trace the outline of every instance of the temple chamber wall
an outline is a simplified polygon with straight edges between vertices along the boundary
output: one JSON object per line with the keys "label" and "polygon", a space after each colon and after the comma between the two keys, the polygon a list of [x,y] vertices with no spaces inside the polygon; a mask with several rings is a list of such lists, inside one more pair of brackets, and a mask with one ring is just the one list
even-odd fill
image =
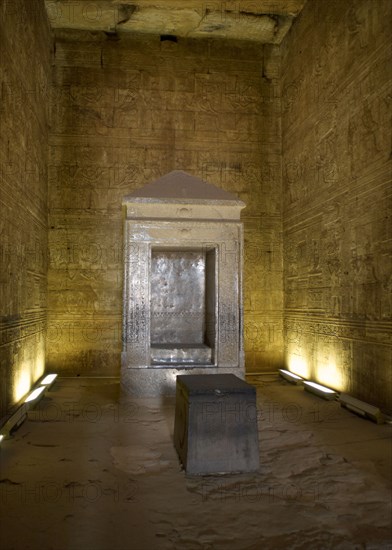
{"label": "temple chamber wall", "polygon": [[47,365],[64,374],[119,375],[122,344],[123,226],[121,203],[124,196],[172,170],[184,170],[236,195],[248,205],[243,212],[245,247],[244,276],[244,327],[247,370],[272,370],[282,364],[283,352],[282,330],[283,325],[280,141],[279,95],[278,90],[279,58],[275,47],[210,40],[179,40],[175,42],[140,36],[116,41],[105,35],[74,31],[58,32],[53,72],[52,121],[49,157],[50,268],[49,273],[49,324]]}

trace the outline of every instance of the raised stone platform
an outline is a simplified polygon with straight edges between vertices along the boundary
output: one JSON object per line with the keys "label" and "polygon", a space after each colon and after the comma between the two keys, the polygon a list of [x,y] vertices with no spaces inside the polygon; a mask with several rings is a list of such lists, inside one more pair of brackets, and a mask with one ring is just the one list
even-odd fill
{"label": "raised stone platform", "polygon": [[186,473],[193,475],[252,472],[257,471],[259,467],[259,455],[256,400],[256,388],[233,374],[207,374],[205,375],[177,375],[176,392],[176,404],[174,434],[174,444]]}

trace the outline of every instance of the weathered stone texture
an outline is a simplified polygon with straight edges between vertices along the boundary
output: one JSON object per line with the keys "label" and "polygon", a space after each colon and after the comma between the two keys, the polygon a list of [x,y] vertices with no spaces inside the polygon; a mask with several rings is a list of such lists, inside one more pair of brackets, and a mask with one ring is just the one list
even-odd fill
{"label": "weathered stone texture", "polygon": [[280,44],[290,27],[296,15],[302,8],[306,0],[277,0],[237,1],[231,0],[223,2],[220,0],[207,2],[203,0],[184,1],[152,0],[133,0],[131,4],[118,0],[100,0],[93,2],[74,0],[45,0],[49,19],[53,29],[76,29],[92,31],[102,31],[125,35],[129,33],[145,33],[151,35],[174,35],[178,37],[199,38],[214,38],[254,41],[260,44],[265,43]]}
{"label": "weathered stone texture", "polygon": [[0,177],[0,375],[1,382],[0,417],[4,416],[11,406],[29,390],[30,386],[43,372],[45,358],[47,247],[47,173],[48,109],[51,71],[50,56],[52,42],[44,4],[39,0],[11,0],[1,2],[0,9]]}
{"label": "weathered stone texture", "polygon": [[387,409],[392,403],[391,354],[391,131],[391,91],[392,75],[391,52],[391,2],[387,0],[332,1],[314,0],[308,2],[282,47],[282,138],[283,142],[285,334],[287,364],[292,370]]}
{"label": "weathered stone texture", "polygon": [[244,284],[246,361],[248,370],[269,370],[282,363],[282,264],[280,132],[278,81],[280,60],[275,47],[207,40],[180,40],[176,43],[155,38],[138,37],[116,40],[103,34],[61,31],[56,44],[49,170],[50,243],[48,365],[69,373],[117,375],[120,367],[123,252],[121,200],[126,194],[173,170],[185,170],[237,195],[249,206],[244,210],[245,236],[245,279]]}

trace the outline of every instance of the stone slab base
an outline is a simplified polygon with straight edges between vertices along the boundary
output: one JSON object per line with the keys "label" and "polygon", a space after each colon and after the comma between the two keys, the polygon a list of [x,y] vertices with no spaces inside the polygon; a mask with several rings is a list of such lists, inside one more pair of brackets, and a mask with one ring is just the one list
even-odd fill
{"label": "stone slab base", "polygon": [[121,370],[121,389],[125,394],[136,397],[159,396],[174,396],[176,393],[176,381],[177,375],[194,374],[215,374],[228,373],[233,374],[241,378],[245,377],[244,369],[237,367],[232,368],[226,367],[214,367],[210,365],[199,365],[196,367],[174,367],[168,368],[166,365],[147,368],[130,368],[124,365]]}

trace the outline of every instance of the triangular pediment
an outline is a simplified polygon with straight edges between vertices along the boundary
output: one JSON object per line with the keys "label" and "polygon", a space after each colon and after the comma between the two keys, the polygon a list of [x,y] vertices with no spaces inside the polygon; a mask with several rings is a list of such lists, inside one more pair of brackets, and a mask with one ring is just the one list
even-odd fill
{"label": "triangular pediment", "polygon": [[145,199],[153,203],[155,198],[159,202],[170,202],[178,200],[184,201],[200,201],[204,202],[213,201],[226,201],[235,202],[239,204],[245,205],[235,194],[227,192],[199,178],[180,170],[175,170],[150,183],[123,198],[125,202],[137,201]]}

